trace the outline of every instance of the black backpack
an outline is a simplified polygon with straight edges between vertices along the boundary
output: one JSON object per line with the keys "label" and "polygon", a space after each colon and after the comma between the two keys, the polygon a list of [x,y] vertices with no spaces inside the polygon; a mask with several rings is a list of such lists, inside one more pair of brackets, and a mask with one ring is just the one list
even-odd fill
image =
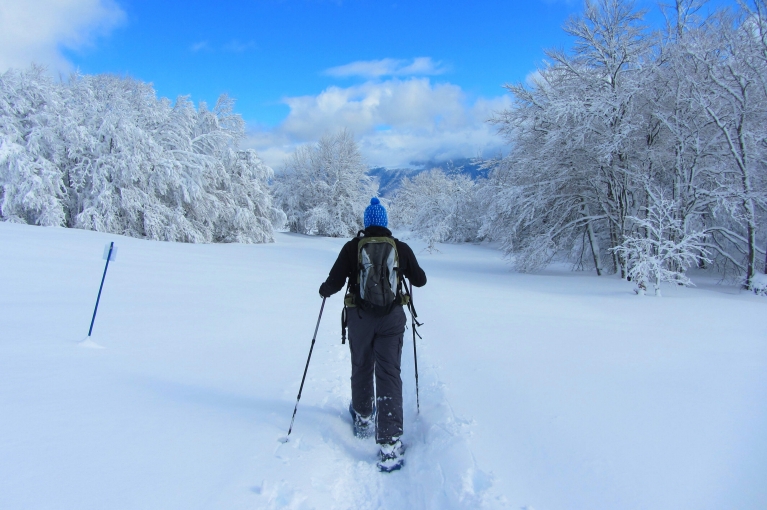
{"label": "black backpack", "polygon": [[358,307],[379,317],[387,315],[392,309],[395,304],[406,305],[410,304],[409,293],[403,292],[403,278],[400,273],[399,258],[396,246],[396,241],[390,237],[363,237],[360,231],[358,246],[358,264],[355,286],[358,291],[357,295],[351,291],[352,281],[350,277],[344,302],[345,307],[342,313],[342,343],[345,343],[346,333],[346,307]]}
{"label": "black backpack", "polygon": [[[406,304],[407,300],[403,298],[401,290],[402,276],[400,275],[399,258],[395,240],[390,237],[383,236],[379,237],[360,237],[359,239],[355,288],[358,292],[354,294],[348,291],[345,300],[345,305],[351,307],[356,306],[377,316],[383,316],[389,313],[395,304]],[[353,285],[350,277],[349,285]]]}

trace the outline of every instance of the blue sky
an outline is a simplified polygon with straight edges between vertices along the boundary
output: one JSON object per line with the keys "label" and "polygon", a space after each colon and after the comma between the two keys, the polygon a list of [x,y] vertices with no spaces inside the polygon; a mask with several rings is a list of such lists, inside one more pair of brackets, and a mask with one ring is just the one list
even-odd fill
{"label": "blue sky", "polygon": [[[571,44],[561,27],[568,16],[581,11],[582,2],[569,0],[385,1],[363,0],[263,0],[206,2],[194,1],[102,0],[4,0],[0,10],[0,69],[25,66],[33,60],[48,65],[52,72],[116,73],[153,83],[159,96],[191,95],[192,100],[212,103],[224,92],[237,99],[237,110],[248,123],[249,137],[244,144],[257,149],[267,163],[278,169],[284,157],[300,144],[314,142],[322,135],[345,127],[353,131],[369,164],[395,167],[421,160],[494,155],[504,144],[485,119],[510,102],[501,85],[524,80],[544,58],[543,49]],[[651,10],[650,22],[657,23],[659,16],[654,2],[639,0],[636,5]]]}

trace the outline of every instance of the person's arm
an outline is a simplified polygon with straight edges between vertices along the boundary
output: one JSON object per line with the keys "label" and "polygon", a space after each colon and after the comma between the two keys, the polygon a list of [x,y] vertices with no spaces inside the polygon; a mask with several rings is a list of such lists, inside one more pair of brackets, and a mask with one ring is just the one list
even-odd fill
{"label": "person's arm", "polygon": [[411,248],[405,243],[400,242],[398,248],[400,259],[407,261],[407,265],[403,269],[404,276],[408,279],[413,286],[420,287],[424,286],[427,282],[427,278],[424,271],[420,266]]}
{"label": "person's arm", "polygon": [[332,267],[326,280],[320,287],[320,295],[324,297],[329,297],[343,288],[346,282],[347,277],[351,274],[352,270],[350,266],[350,257],[349,252],[352,248],[352,242],[348,242],[342,249],[336,261]]}

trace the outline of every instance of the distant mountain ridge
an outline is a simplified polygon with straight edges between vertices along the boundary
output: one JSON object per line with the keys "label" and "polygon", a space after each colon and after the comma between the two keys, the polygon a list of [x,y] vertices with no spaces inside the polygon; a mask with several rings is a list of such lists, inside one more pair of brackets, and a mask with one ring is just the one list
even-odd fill
{"label": "distant mountain ridge", "polygon": [[385,167],[378,167],[372,168],[368,171],[368,175],[377,179],[379,183],[379,196],[390,198],[396,191],[404,178],[412,178],[422,172],[434,169],[439,169],[448,174],[465,174],[470,176],[474,180],[478,178],[487,177],[488,173],[488,168],[482,168],[482,162],[474,159],[465,158],[443,161],[414,162],[414,168],[397,168],[389,169]]}

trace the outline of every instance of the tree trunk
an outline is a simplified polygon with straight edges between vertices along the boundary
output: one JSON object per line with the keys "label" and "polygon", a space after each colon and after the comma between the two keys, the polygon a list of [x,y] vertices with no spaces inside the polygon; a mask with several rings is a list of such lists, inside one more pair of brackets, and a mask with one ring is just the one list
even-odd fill
{"label": "tree trunk", "polygon": [[748,165],[748,154],[746,145],[743,134],[744,116],[741,116],[741,122],[738,126],[738,147],[740,150],[740,157],[736,159],[741,172],[741,180],[744,197],[743,202],[743,206],[746,214],[748,243],[747,251],[748,253],[748,260],[744,288],[748,290],[752,290],[752,280],[755,275],[756,263],[756,218],[753,201],[751,197],[752,192]]}
{"label": "tree trunk", "polygon": [[590,220],[587,224],[587,231],[594,262],[596,271],[598,276],[602,276],[602,270],[600,258],[600,254],[598,244],[595,238]]}
{"label": "tree trunk", "polygon": [[[613,273],[618,273],[620,268],[617,255],[615,249],[610,249],[613,265]],[[614,226],[611,221],[610,226],[610,230],[611,248],[616,248],[617,244]]]}
{"label": "tree trunk", "polygon": [[[602,271],[599,246],[594,234],[592,224],[590,219],[587,219],[587,233],[596,271],[598,276],[602,276]],[[587,206],[584,202],[582,206],[582,211],[585,217],[589,218],[589,211]]]}
{"label": "tree trunk", "polygon": [[748,290],[752,290],[753,280],[755,274],[756,260],[755,237],[755,233],[756,229],[753,221],[754,217],[752,208],[747,228],[748,236],[748,261],[746,274],[746,278],[744,284],[744,288]]}

